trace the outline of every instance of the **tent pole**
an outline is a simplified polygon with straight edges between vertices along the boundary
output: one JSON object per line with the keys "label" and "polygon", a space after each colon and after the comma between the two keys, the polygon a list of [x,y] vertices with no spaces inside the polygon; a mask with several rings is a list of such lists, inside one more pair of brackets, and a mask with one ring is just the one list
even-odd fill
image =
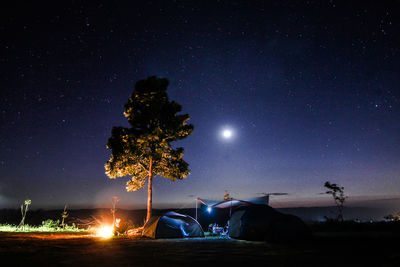
{"label": "tent pole", "polygon": [[231,204],[230,202],[230,214],[228,222],[228,231],[227,231],[229,235],[230,229],[230,222],[232,210],[232,197],[230,200]]}
{"label": "tent pole", "polygon": [[230,200],[231,204],[230,202],[230,218],[231,218],[232,204],[232,197]]}
{"label": "tent pole", "polygon": [[196,222],[197,220],[197,203],[198,199],[196,197],[196,206],[195,204],[196,208],[196,214],[195,212],[196,216]]}

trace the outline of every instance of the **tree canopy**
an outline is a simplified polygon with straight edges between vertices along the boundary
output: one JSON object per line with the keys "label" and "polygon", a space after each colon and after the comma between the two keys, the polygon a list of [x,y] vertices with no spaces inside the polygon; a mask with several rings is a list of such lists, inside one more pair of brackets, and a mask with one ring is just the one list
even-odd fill
{"label": "tree canopy", "polygon": [[192,124],[188,124],[189,114],[178,114],[182,109],[181,105],[174,101],[170,101],[166,92],[169,82],[166,78],[159,78],[153,76],[144,80],[140,80],[136,82],[134,91],[125,106],[124,114],[130,124],[131,128],[119,127],[113,127],[106,148],[111,149],[112,155],[105,165],[106,175],[111,178],[127,176],[132,176],[126,186],[127,191],[134,191],[144,187],[146,180],[149,180],[148,203],[148,208],[147,219],[151,216],[152,196],[152,178],[158,175],[175,181],[187,177],[189,173],[188,163],[183,160],[183,147],[174,148],[171,144],[171,142],[183,139],[192,133],[194,128]]}

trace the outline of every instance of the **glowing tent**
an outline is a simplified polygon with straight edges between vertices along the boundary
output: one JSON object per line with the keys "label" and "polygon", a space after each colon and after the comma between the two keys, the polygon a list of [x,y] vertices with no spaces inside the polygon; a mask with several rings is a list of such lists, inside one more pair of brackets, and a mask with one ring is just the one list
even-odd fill
{"label": "glowing tent", "polygon": [[175,212],[168,212],[160,216],[152,216],[149,220],[144,226],[142,235],[151,238],[173,238],[196,237],[204,237],[204,233],[199,223],[193,218],[187,215],[183,215]]}

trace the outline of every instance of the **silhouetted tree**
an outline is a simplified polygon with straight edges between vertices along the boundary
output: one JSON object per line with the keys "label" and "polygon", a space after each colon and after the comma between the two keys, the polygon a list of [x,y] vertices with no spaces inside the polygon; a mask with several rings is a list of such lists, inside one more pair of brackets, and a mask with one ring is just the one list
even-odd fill
{"label": "silhouetted tree", "polygon": [[391,214],[384,216],[384,220],[385,219],[389,221],[394,221],[399,222],[400,220],[400,212],[396,213],[398,214]]}
{"label": "silhouetted tree", "polygon": [[170,143],[184,138],[191,134],[193,130],[193,125],[187,123],[189,116],[188,114],[178,114],[181,110],[181,105],[174,101],[169,101],[166,89],[170,82],[166,79],[153,76],[143,80],[137,81],[133,93],[125,106],[125,110],[124,114],[132,128],[117,127],[113,127],[107,146],[112,152],[111,158],[105,165],[106,174],[111,178],[121,177],[129,175],[133,177],[127,182],[126,191],[136,191],[144,186],[147,179],[148,183],[147,220],[150,218],[152,209],[152,178],[158,175],[172,180],[183,179],[189,174],[188,163],[183,160],[183,155],[184,149],[181,147],[173,148]]}
{"label": "silhouetted tree", "polygon": [[332,184],[328,181],[323,185],[329,190],[325,193],[332,195],[333,198],[338,209],[338,213],[337,220],[339,221],[343,221],[343,208],[345,200],[348,197],[344,195],[344,187],[341,187],[334,183]]}

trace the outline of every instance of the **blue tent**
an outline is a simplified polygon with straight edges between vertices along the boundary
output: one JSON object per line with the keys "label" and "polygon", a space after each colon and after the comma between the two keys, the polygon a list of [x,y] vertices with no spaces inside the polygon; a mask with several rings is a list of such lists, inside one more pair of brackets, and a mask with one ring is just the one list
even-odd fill
{"label": "blue tent", "polygon": [[196,237],[204,237],[204,233],[199,223],[195,219],[190,216],[181,214],[174,212],[168,212],[160,216],[153,216],[148,220],[144,226],[142,236],[153,238],[173,238]]}

